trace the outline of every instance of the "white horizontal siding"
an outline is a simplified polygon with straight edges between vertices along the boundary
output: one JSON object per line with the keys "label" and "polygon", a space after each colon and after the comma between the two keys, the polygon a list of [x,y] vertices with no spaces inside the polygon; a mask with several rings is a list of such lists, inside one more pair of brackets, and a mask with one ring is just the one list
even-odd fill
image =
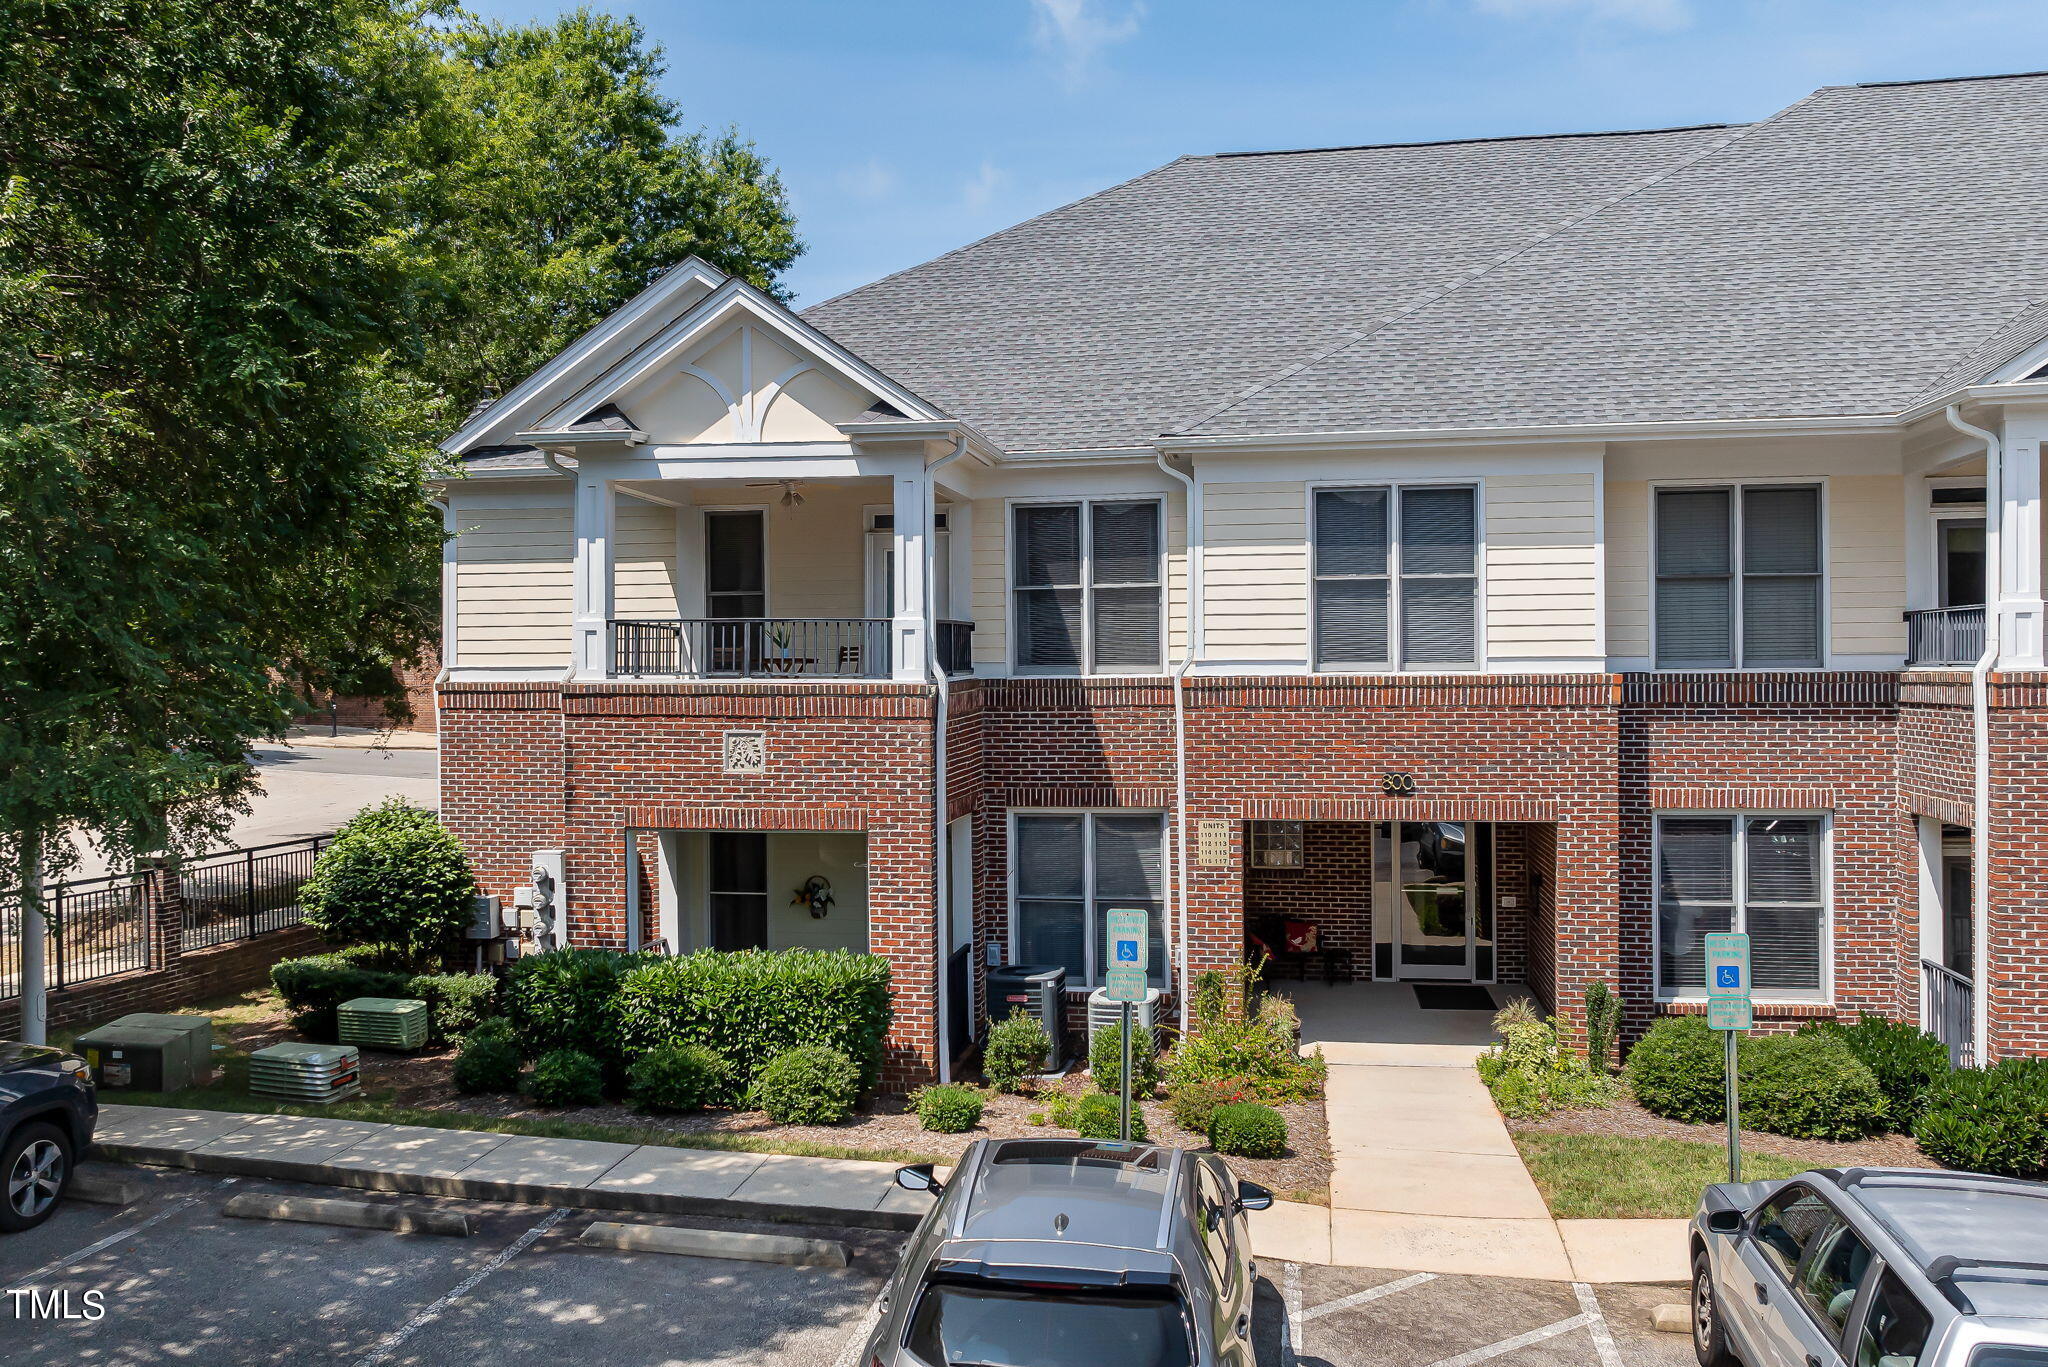
{"label": "white horizontal siding", "polygon": [[1651,641],[1649,551],[1650,536],[1649,485],[1645,480],[1607,483],[1604,531],[1607,544],[1607,578],[1608,656],[1617,658],[1646,659],[1652,655]]}
{"label": "white horizontal siding", "polygon": [[1598,481],[1593,474],[1492,475],[1483,481],[1486,564],[1485,636],[1488,661],[1511,664],[1518,660],[1595,659],[1604,653],[1598,638]]}
{"label": "white horizontal siding", "polygon": [[452,508],[457,534],[455,550],[455,664],[511,668],[560,668],[570,662],[573,609],[573,549],[571,512],[564,497],[558,505],[542,501],[472,502],[457,496]]}
{"label": "white horizontal siding", "polygon": [[1306,659],[1308,650],[1308,538],[1306,520],[1306,483],[1299,480],[1207,483],[1203,487],[1204,584],[1203,623],[1205,657],[1213,661]]}
{"label": "white horizontal siding", "polygon": [[664,619],[678,616],[676,571],[677,539],[676,509],[620,495],[617,504],[616,543],[614,555],[614,610],[617,617],[629,619]]}
{"label": "white horizontal siding", "polygon": [[1903,611],[1906,600],[1906,579],[1902,475],[1838,476],[1829,481],[1826,493],[1831,650],[1842,655],[1903,655],[1906,647]]}

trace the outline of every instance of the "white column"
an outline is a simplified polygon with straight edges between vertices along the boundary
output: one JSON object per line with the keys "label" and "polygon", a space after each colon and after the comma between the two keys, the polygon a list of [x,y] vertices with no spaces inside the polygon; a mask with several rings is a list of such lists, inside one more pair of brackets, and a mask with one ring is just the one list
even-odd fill
{"label": "white column", "polygon": [[629,829],[624,832],[625,908],[625,935],[627,952],[636,953],[642,949],[642,910],[640,894],[640,871],[638,855],[638,832]]}
{"label": "white column", "polygon": [[685,940],[682,918],[682,890],[684,871],[681,831],[663,831],[658,833],[659,849],[658,877],[656,890],[659,922],[658,929],[659,938],[666,942],[668,953],[677,955],[687,953],[691,947]]}
{"label": "white column", "polygon": [[891,625],[893,679],[918,680],[926,678],[926,642],[927,584],[926,543],[931,523],[933,485],[930,476],[922,471],[893,479],[895,615]]}
{"label": "white column", "polygon": [[578,465],[574,498],[574,669],[580,678],[605,678],[610,671],[609,620],[613,615],[616,497],[611,481],[597,462],[586,459]]}

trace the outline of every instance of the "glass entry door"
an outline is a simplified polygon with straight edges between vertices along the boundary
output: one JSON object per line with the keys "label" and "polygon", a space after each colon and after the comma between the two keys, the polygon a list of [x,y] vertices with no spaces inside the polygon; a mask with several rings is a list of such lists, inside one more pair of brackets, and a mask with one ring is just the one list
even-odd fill
{"label": "glass entry door", "polygon": [[1495,971],[1492,902],[1493,826],[1483,823],[1427,821],[1378,822],[1373,836],[1375,978],[1491,982]]}

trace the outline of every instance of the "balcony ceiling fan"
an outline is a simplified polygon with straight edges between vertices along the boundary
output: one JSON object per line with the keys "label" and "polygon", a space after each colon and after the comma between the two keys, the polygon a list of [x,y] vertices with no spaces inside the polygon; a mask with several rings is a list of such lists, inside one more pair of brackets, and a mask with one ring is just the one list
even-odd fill
{"label": "balcony ceiling fan", "polygon": [[784,507],[802,506],[805,501],[802,491],[802,482],[797,480],[778,480],[772,481],[750,482],[746,487],[763,488],[780,488],[782,492],[779,502]]}

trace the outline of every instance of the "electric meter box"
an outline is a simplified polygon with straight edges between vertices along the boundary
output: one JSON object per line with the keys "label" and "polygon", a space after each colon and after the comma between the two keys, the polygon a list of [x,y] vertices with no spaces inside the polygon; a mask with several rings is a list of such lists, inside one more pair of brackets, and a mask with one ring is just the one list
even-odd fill
{"label": "electric meter box", "polygon": [[186,1038],[181,1032],[121,1024],[116,1022],[77,1037],[76,1046],[83,1054],[97,1086],[107,1090],[131,1089],[158,1092],[177,1090],[191,1085]]}
{"label": "electric meter box", "polygon": [[111,1023],[117,1026],[130,1026],[171,1031],[185,1037],[187,1066],[194,1085],[205,1085],[212,1080],[213,1064],[213,1032],[210,1017],[192,1014],[148,1013],[126,1014]]}

